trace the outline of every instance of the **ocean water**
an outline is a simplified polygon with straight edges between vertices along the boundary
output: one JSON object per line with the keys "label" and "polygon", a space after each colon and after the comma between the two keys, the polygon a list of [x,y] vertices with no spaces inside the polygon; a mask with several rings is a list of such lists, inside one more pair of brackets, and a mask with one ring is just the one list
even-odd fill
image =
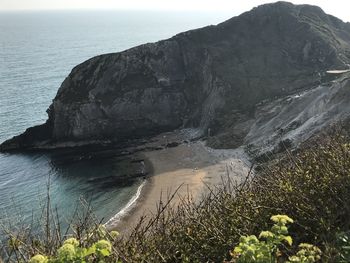
{"label": "ocean water", "polygon": [[[183,31],[221,22],[230,17],[226,14],[216,13],[195,13],[120,11],[41,11],[39,12],[0,12],[0,142],[20,133],[31,126],[43,123],[47,119],[46,111],[62,82],[74,66],[96,55],[121,51],[140,44],[165,39]],[[54,151],[56,152],[0,154],[0,222],[9,220],[15,225],[18,221],[29,223],[33,217],[40,216],[49,180],[53,207],[57,208],[63,221],[74,213],[81,197],[89,201],[95,214],[106,222],[133,201],[142,181],[111,181],[111,178],[120,177],[135,170],[128,159],[113,156],[92,158],[85,152]]]}

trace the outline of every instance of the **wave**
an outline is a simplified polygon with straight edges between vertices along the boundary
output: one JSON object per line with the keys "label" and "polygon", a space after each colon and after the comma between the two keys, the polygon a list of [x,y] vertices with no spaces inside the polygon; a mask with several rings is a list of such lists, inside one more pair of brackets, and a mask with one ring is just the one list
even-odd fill
{"label": "wave", "polygon": [[145,185],[147,181],[145,179],[140,186],[138,188],[136,193],[135,194],[123,208],[115,215],[107,221],[104,225],[108,228],[110,228],[116,225],[121,219],[123,217],[133,208],[140,196],[142,192],[142,190]]}
{"label": "wave", "polygon": [[11,178],[13,179],[10,179],[4,182],[0,183],[0,187],[6,186],[8,184],[15,180],[15,178]]}

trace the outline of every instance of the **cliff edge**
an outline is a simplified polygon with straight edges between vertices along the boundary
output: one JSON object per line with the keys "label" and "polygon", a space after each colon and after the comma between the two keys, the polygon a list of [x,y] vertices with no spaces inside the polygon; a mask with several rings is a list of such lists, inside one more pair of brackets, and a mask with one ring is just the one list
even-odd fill
{"label": "cliff edge", "polygon": [[294,5],[285,1],[260,6],[220,24],[182,33],[166,40],[143,45],[118,53],[101,55],[90,59],[75,67],[60,87],[57,94],[48,110],[48,121],[43,125],[27,129],[24,133],[1,144],[0,149],[4,151],[16,149],[51,148],[104,142],[111,143],[160,133],[182,127],[198,127],[205,131],[209,128],[215,134],[229,122],[231,128],[253,118],[258,104],[266,100],[288,95],[318,86],[322,81],[326,70],[350,68],[350,24],[324,13],[319,7],[307,5]]}

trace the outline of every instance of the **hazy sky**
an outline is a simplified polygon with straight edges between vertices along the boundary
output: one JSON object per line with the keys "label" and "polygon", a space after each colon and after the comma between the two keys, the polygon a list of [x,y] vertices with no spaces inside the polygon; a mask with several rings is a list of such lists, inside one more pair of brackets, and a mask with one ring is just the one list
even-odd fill
{"label": "hazy sky", "polygon": [[[223,12],[227,12],[232,13],[233,16],[249,10],[253,7],[265,3],[272,2],[274,1],[243,0],[239,1],[231,0],[0,0],[0,10],[24,10],[67,9],[130,9],[153,10],[187,10],[191,11],[196,10],[200,11]],[[291,0],[291,2],[298,4],[304,3],[317,5],[323,8],[326,12],[336,16],[346,21],[350,21],[350,14],[349,9],[350,5],[350,1],[346,0]]]}

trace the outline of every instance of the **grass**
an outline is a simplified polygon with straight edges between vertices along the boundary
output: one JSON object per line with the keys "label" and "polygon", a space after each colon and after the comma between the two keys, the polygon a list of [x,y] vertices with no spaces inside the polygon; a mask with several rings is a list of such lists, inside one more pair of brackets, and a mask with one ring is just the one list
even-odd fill
{"label": "grass", "polygon": [[[3,251],[6,258],[12,261],[26,261],[37,253],[53,257],[57,255],[57,250],[68,237],[75,237],[84,246],[89,247],[102,238],[110,241],[113,247],[109,259],[113,261],[132,262],[221,262],[233,260],[230,252],[239,242],[241,236],[254,234],[258,235],[262,229],[271,229],[270,215],[285,214],[294,219],[294,223],[289,230],[295,244],[306,243],[313,244],[322,249],[322,262],[336,262],[341,249],[338,244],[338,236],[350,230],[350,178],[350,146],[348,139],[341,135],[334,135],[293,154],[288,151],[277,160],[273,160],[260,166],[259,172],[249,174],[244,182],[238,185],[227,179],[222,187],[208,189],[208,193],[198,202],[194,202],[190,196],[184,197],[179,205],[173,207],[170,196],[168,203],[158,205],[158,212],[149,219],[143,218],[130,235],[111,239],[107,231],[104,236],[98,235],[99,223],[89,210],[72,223],[68,232],[57,229],[57,224],[51,224],[55,217],[49,216],[51,223],[44,224],[46,231],[51,233],[49,239],[47,234],[33,238],[30,234],[22,236],[15,236],[16,246],[4,244]],[[296,253],[297,247],[293,246],[285,250],[287,256]],[[11,232],[6,232],[7,238],[12,240],[14,236]],[[95,262],[93,258],[88,262]]]}

